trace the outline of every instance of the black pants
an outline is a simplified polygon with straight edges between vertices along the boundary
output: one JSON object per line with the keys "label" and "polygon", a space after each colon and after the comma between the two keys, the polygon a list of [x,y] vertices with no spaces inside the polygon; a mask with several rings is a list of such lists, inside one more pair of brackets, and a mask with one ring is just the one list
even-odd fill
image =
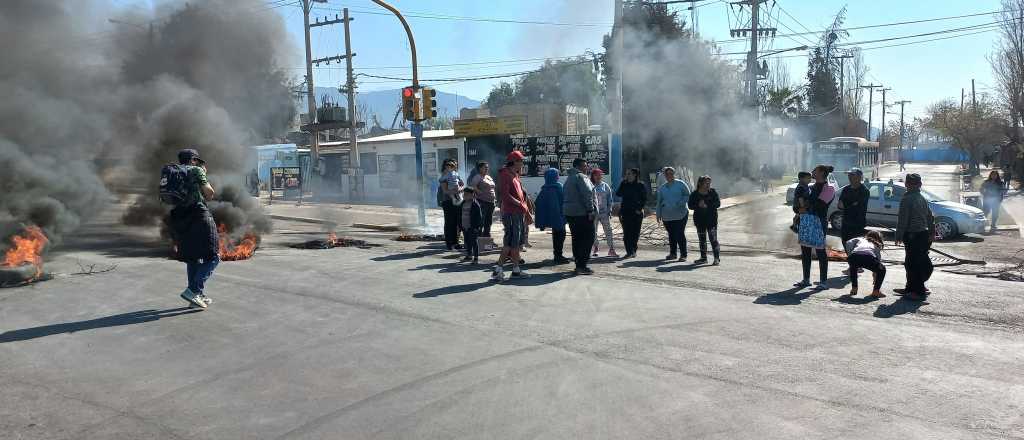
{"label": "black pants", "polygon": [[593,221],[587,216],[567,216],[568,223],[572,234],[571,243],[576,269],[586,269],[590,258],[590,252],[595,240],[595,235],[596,229]]}
{"label": "black pants", "polygon": [[631,213],[623,213],[620,217],[620,222],[623,228],[623,237],[624,247],[627,254],[635,254],[638,249],[638,243],[643,220],[643,216],[641,214]]}
{"label": "black pants", "polygon": [[493,215],[495,208],[494,203],[483,201],[479,201],[483,218],[483,225],[482,229],[481,236],[490,237],[491,235],[491,227],[493,220]]}
{"label": "black pants", "polygon": [[848,255],[849,271],[849,277],[853,288],[858,288],[858,269],[861,268],[867,269],[875,274],[875,279],[873,287],[875,290],[879,290],[883,282],[886,273],[886,269],[882,263],[873,255],[858,253]]}
{"label": "black pants", "polygon": [[454,248],[459,242],[459,233],[461,217],[460,207],[455,205],[449,200],[442,201],[442,207],[444,214],[444,235],[446,246],[449,250]]}
{"label": "black pants", "polygon": [[463,235],[465,243],[466,256],[477,260],[479,256],[479,248],[477,239],[480,235],[480,230],[478,229],[465,228],[463,231]]}
{"label": "black pants", "polygon": [[922,295],[926,294],[925,283],[929,280],[933,270],[933,265],[928,255],[931,243],[928,231],[917,232],[905,233],[904,242],[906,250],[906,255],[904,263],[906,271],[907,283],[906,287],[908,292],[916,293]]}
{"label": "black pants", "polygon": [[687,256],[686,240],[684,231],[688,219],[681,219],[683,220],[665,221],[663,223],[668,235],[670,247],[670,255],[677,255],[677,248],[678,250],[678,256],[685,257]]}
{"label": "black pants", "polygon": [[843,226],[841,230],[841,238],[844,248],[847,241],[855,238],[864,236],[866,234],[866,230],[863,228],[859,228],[849,227],[845,226],[845,220]]}
{"label": "black pants", "polygon": [[552,235],[553,253],[554,258],[557,259],[564,258],[564,245],[567,233],[565,229],[560,230],[552,229],[551,232]]}
{"label": "black pants", "polygon": [[698,236],[701,255],[702,260],[707,258],[707,246],[709,239],[712,248],[714,259],[716,260],[720,259],[720,246],[717,235],[717,226],[713,226],[709,227],[696,225]]}
{"label": "black pants", "polygon": [[[811,254],[812,248],[804,246],[801,246],[801,255],[803,274],[803,280],[809,280],[812,260],[812,256]],[[824,283],[827,279],[827,274],[828,260],[826,251],[823,249],[816,249],[817,258],[819,266],[820,281]]]}

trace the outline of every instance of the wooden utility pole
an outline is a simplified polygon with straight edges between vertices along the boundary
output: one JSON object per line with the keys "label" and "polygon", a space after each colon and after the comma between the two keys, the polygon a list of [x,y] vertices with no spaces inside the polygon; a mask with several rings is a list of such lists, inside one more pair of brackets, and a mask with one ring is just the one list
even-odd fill
{"label": "wooden utility pole", "polygon": [[845,88],[845,59],[854,58],[850,55],[846,55],[842,56],[836,56],[835,59],[839,59],[840,63],[840,91],[839,102],[841,113],[843,117],[843,124],[844,136],[847,124],[846,120],[847,118],[847,114],[845,106],[845,95],[847,92]]}
{"label": "wooden utility pole", "polygon": [[347,77],[346,86],[349,127],[350,167],[350,198],[361,201],[363,194],[363,176],[358,145],[358,123],[356,111],[355,92],[356,86],[353,72],[352,59],[353,55],[351,46],[350,25],[351,20],[348,8],[344,8],[343,12],[345,45],[346,49],[346,63]]}
{"label": "wooden utility pole", "polygon": [[887,110],[886,92],[891,90],[891,88],[881,88],[882,96],[882,111],[881,128],[881,132],[883,136],[885,132],[886,128],[885,122]]}
{"label": "wooden utility pole", "polygon": [[901,108],[900,113],[900,123],[899,154],[898,159],[902,164],[903,160],[903,152],[905,137],[904,110],[906,104],[911,103],[912,102],[908,100],[902,100],[893,104],[899,104]]}
{"label": "wooden utility pole", "polygon": [[871,142],[871,132],[873,116],[873,90],[876,88],[881,88],[884,86],[880,85],[871,84],[864,86],[860,86],[861,88],[865,88],[869,89],[869,108],[867,125],[866,132],[866,139]]}

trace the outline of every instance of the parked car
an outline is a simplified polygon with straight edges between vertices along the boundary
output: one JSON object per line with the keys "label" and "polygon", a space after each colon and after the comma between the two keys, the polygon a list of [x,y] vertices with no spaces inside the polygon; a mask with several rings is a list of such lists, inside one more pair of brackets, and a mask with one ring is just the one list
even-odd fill
{"label": "parked car", "polygon": [[[984,233],[987,221],[982,210],[965,204],[945,200],[934,194],[922,189],[921,193],[928,202],[936,221],[936,234],[938,239],[946,239],[969,233]],[[885,181],[877,180],[863,183],[868,187],[870,195],[867,214],[867,222],[869,226],[877,226],[895,229],[897,225],[900,202],[907,189],[902,182],[889,180]],[[829,207],[828,217],[830,225],[833,229],[840,230],[842,225],[842,214],[837,208],[838,196]]]}

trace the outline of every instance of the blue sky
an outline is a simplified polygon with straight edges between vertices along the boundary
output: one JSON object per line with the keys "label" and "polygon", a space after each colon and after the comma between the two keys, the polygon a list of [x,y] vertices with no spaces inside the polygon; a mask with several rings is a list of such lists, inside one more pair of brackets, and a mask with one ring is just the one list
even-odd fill
{"label": "blue sky", "polygon": [[[542,63],[537,58],[571,56],[601,49],[602,35],[608,32],[612,19],[612,0],[392,0],[392,4],[405,12],[445,16],[440,19],[410,17],[410,23],[417,38],[421,79],[486,76],[529,70]],[[864,51],[871,72],[867,80],[890,87],[889,101],[912,100],[907,109],[908,116],[919,115],[929,103],[948,97],[959,97],[961,87],[970,88],[971,78],[976,79],[979,91],[990,90],[994,85],[987,58],[998,36],[994,31],[932,42]],[[998,0],[965,1],[943,0],[861,0],[857,2],[818,0],[778,0],[769,11],[780,34],[821,30],[829,24],[840,7],[848,6],[846,27],[851,27],[997,11],[1001,7]],[[356,19],[351,26],[357,73],[408,78],[409,52],[406,38],[399,21],[369,0],[330,0],[325,4],[317,4],[313,15],[334,17],[345,6]],[[851,31],[847,41],[855,42],[930,32],[994,22],[993,15]],[[730,9],[722,0],[702,0],[698,9],[699,30],[704,38],[729,41]],[[296,57],[290,69],[302,75],[302,17],[300,8],[288,0],[263,0],[272,5],[283,4],[268,11],[284,17],[296,48]],[[314,58],[344,53],[342,26],[325,26],[312,30]],[[442,90],[481,100],[499,79],[436,84]],[[344,81],[344,69],[334,64],[315,70],[316,85],[333,86]],[[791,52],[785,59],[794,82],[803,82],[807,58]],[[401,87],[406,82],[360,77],[361,91]],[[805,37],[776,37],[770,47],[778,49],[811,44]],[[458,17],[563,23],[568,25],[515,23],[454,19]],[[723,52],[739,52],[748,49],[747,43],[722,43]],[[863,47],[919,41],[933,36],[885,43],[867,44]],[[504,61],[500,64],[445,66],[436,65]],[[686,5],[672,5],[689,19]],[[876,103],[875,125],[881,115]]]}

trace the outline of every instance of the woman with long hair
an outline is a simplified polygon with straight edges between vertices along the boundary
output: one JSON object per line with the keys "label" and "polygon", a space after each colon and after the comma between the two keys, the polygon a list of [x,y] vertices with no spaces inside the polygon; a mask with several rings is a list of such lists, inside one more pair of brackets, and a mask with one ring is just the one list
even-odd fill
{"label": "woman with long hair", "polygon": [[720,265],[720,247],[717,232],[718,209],[721,204],[719,195],[711,186],[712,180],[710,176],[705,175],[698,178],[695,191],[691,193],[688,202],[688,206],[694,213],[694,224],[697,230],[701,255],[700,259],[696,260],[694,264],[704,264],[708,263],[707,254],[709,238],[714,258],[713,265]]}
{"label": "woman with long hair", "polygon": [[489,174],[490,169],[488,161],[481,161],[477,163],[473,173],[468,180],[468,185],[476,190],[476,199],[481,207],[483,219],[483,224],[481,236],[490,237],[496,198],[495,186],[495,182]]}
{"label": "woman with long hair", "polygon": [[635,258],[647,200],[648,192],[646,186],[639,180],[640,172],[638,168],[633,168],[626,171],[625,177],[618,187],[616,194],[621,200],[619,215],[620,222],[623,228],[623,242],[626,253],[624,259]]}
{"label": "woman with long hair", "polygon": [[812,172],[814,182],[811,186],[809,195],[805,199],[805,208],[801,208],[801,213],[799,231],[799,241],[801,248],[803,279],[794,286],[801,287],[810,286],[810,272],[812,260],[812,249],[816,254],[819,266],[819,276],[818,289],[827,289],[827,279],[828,257],[825,249],[826,229],[827,225],[826,218],[829,206],[835,196],[835,188],[827,182],[828,174],[833,173],[834,167],[827,165],[818,165]]}
{"label": "woman with long hair", "polygon": [[1007,190],[1003,181],[998,171],[992,170],[987,178],[983,183],[980,191],[983,197],[983,209],[991,220],[990,233],[994,233],[1001,208],[1001,203]]}
{"label": "woman with long hair", "polygon": [[880,253],[884,246],[881,234],[877,231],[871,230],[863,237],[852,238],[844,244],[849,251],[848,260],[851,286],[850,297],[858,294],[858,269],[863,268],[872,272],[874,279],[872,292],[870,296],[874,298],[882,298],[886,296],[880,290],[887,270],[881,262]]}

